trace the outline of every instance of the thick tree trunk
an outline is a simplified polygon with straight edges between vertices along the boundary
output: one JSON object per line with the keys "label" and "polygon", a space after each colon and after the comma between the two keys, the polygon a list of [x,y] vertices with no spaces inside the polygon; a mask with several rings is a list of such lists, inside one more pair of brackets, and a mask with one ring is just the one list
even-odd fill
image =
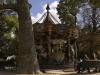
{"label": "thick tree trunk", "polygon": [[19,59],[19,60],[18,64],[19,63],[18,67],[18,71],[21,73],[27,73],[25,74],[32,73],[34,73],[32,74],[40,72],[39,69],[38,61],[37,60],[37,56],[35,48],[34,40],[34,36],[32,28],[33,28],[32,25],[30,14],[30,10],[29,5],[27,1],[28,0],[22,0],[24,1],[20,0],[17,0],[18,2],[17,6],[18,4],[18,11],[17,9],[18,14],[19,26],[19,57],[18,55]]}
{"label": "thick tree trunk", "polygon": [[19,27],[19,44],[18,59],[18,72],[22,74],[29,74],[42,73],[42,71],[41,73],[39,67],[38,63],[36,51],[35,49],[34,36],[32,28],[33,28],[32,25],[30,14],[30,3],[29,5],[28,0],[17,0],[17,4],[4,5],[0,5],[0,9],[11,9],[16,10],[17,14],[18,12]]}

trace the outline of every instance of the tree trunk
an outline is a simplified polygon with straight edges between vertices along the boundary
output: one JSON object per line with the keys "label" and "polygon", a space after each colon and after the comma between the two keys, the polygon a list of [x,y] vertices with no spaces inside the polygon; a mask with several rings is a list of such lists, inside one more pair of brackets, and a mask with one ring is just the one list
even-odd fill
{"label": "tree trunk", "polygon": [[93,37],[93,32],[91,32],[90,37],[90,57],[91,59],[91,54],[95,53],[94,52],[93,47],[94,49],[93,42],[94,44]]}
{"label": "tree trunk", "polygon": [[[11,9],[16,10],[17,14],[18,12],[19,27],[19,44],[18,59],[18,72],[22,74],[34,74],[39,73],[39,74],[43,72],[40,72],[39,66],[38,63],[37,56],[35,48],[34,37],[32,24],[30,14],[30,3],[29,5],[28,0],[17,0],[17,3],[15,4],[14,3],[12,8],[11,5],[11,4],[7,6],[8,5],[2,5],[2,7],[0,7],[0,9]],[[15,8],[14,5],[15,5],[16,5]]]}
{"label": "tree trunk", "polygon": [[30,73],[36,73],[40,72],[39,69],[39,65],[38,64],[36,50],[35,49],[34,36],[32,28],[33,28],[32,25],[30,14],[30,10],[29,5],[27,1],[28,0],[22,0],[24,1],[20,0],[16,0],[18,1],[18,7],[19,7],[17,12],[18,12],[19,27],[19,57],[18,55],[19,59],[19,60],[18,64],[19,62],[18,68],[19,66],[18,71],[21,73],[27,73],[25,74]]}

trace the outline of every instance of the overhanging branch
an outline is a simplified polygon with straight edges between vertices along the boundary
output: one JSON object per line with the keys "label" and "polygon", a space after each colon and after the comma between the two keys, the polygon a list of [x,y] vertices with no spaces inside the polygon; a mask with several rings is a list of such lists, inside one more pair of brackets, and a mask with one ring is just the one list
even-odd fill
{"label": "overhanging branch", "polygon": [[16,11],[17,7],[16,4],[3,4],[5,5],[0,5],[0,10],[7,9],[11,9],[15,11]]}

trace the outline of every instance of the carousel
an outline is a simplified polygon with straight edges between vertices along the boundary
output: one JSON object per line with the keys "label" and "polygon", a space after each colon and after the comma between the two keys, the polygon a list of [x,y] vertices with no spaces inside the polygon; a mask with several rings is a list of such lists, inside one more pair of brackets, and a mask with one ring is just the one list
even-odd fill
{"label": "carousel", "polygon": [[[48,66],[51,67],[56,64],[57,63],[61,63],[65,61],[73,61],[74,57],[75,59],[77,55],[77,50],[74,50],[74,46],[75,40],[76,42],[80,34],[79,30],[77,30],[77,28],[71,25],[68,25],[59,23],[49,11],[50,9],[48,4],[46,8],[47,11],[37,22],[33,24],[34,35],[35,43],[37,54],[38,59],[41,67],[42,64],[42,67],[40,68],[45,68],[43,67],[47,68]],[[51,64],[52,66],[50,66]]]}

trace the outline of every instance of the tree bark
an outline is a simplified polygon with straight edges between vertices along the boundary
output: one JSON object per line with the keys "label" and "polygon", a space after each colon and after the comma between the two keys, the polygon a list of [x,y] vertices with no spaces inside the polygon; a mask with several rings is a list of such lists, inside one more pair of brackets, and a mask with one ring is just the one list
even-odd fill
{"label": "tree bark", "polygon": [[34,34],[32,27],[33,29],[30,15],[30,3],[29,5],[28,0],[17,0],[17,3],[16,4],[4,5],[0,5],[0,9],[11,9],[16,10],[17,14],[18,12],[19,27],[19,44],[18,59],[18,72],[22,74],[35,74],[40,73],[38,74],[42,73],[39,68],[37,57],[36,51],[35,49],[34,36],[33,32]]}

